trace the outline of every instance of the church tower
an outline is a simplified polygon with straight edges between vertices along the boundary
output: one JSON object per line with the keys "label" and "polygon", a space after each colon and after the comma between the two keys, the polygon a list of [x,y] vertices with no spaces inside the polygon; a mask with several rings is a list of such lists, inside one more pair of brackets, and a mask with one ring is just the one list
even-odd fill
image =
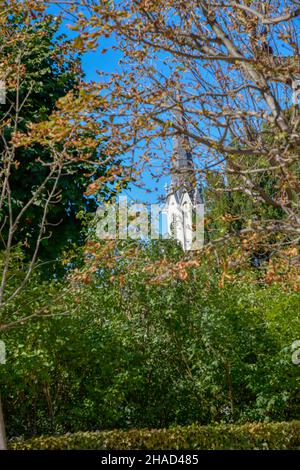
{"label": "church tower", "polygon": [[[203,210],[203,196],[201,187],[197,183],[190,143],[186,133],[181,133],[178,131],[173,140],[173,152],[171,168],[171,184],[166,186],[166,209],[168,233],[170,237],[178,240],[181,244],[184,251],[189,251],[193,249],[197,249],[193,243],[195,237],[194,228],[194,224],[196,215]],[[177,107],[175,113],[175,121],[179,129],[187,129],[187,123],[180,95],[177,92]]]}

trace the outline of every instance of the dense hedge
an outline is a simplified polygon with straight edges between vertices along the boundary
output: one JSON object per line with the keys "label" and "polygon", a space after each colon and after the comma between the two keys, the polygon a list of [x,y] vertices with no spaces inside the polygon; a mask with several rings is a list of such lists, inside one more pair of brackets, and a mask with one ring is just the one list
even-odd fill
{"label": "dense hedge", "polygon": [[168,429],[148,430],[144,429],[124,431],[117,430],[100,432],[83,432],[54,437],[40,437],[25,441],[15,441],[10,443],[10,448],[14,450],[71,450],[76,449],[105,450],[138,450],[142,449],[153,450],[174,450],[178,449],[219,450],[237,449],[246,450],[291,450],[300,449],[300,421],[294,421],[289,423],[256,423],[240,425],[196,426],[179,427]]}
{"label": "dense hedge", "polygon": [[[300,292],[288,293],[278,286],[264,288],[257,284],[243,282],[229,283],[220,290],[217,278],[210,278],[199,269],[186,284],[177,282],[166,285],[154,285],[147,283],[140,272],[132,272],[122,288],[103,282],[87,284],[81,292],[81,304],[76,304],[76,315],[27,322],[24,327],[8,330],[1,338],[6,343],[7,363],[1,367],[0,384],[7,434],[10,438],[20,436],[26,439],[43,435],[61,435],[85,430],[94,431],[101,429],[168,428],[194,424],[209,425],[213,423],[286,422],[300,419],[300,377],[298,367],[293,364],[291,346],[300,332]],[[24,312],[30,313],[25,307],[32,302],[28,296],[21,305]],[[69,301],[61,307],[65,311],[70,309]],[[211,287],[203,289],[209,281]],[[37,295],[33,289],[31,299]]]}

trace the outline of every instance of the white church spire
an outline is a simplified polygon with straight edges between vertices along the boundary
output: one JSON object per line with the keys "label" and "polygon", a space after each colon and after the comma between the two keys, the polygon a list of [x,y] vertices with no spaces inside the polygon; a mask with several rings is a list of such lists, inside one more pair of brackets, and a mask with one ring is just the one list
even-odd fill
{"label": "white church spire", "polygon": [[176,105],[174,113],[175,120],[175,124],[178,129],[175,134],[173,140],[173,152],[171,169],[172,179],[172,184],[175,190],[182,194],[184,190],[190,192],[195,186],[195,173],[190,143],[187,134],[187,120],[184,111],[181,94],[177,90],[175,97],[176,101]]}
{"label": "white church spire", "polygon": [[170,236],[178,240],[185,251],[191,250],[193,245],[193,221],[197,208],[203,204],[202,190],[198,187],[196,178],[194,165],[190,143],[187,134],[187,122],[180,93],[177,91],[175,96],[176,102],[176,107],[174,112],[176,131],[173,142],[173,153],[171,161],[171,185],[166,188],[167,195],[166,202],[166,207],[168,230]]}

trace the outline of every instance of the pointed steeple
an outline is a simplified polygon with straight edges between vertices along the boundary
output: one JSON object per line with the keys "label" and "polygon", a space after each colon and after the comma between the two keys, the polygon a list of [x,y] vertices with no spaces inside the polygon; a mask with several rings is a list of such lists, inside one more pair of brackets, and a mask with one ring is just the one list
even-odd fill
{"label": "pointed steeple", "polygon": [[197,184],[191,146],[188,136],[188,124],[186,115],[184,109],[180,92],[177,90],[174,97],[175,104],[174,117],[174,126],[175,130],[173,144],[173,151],[171,167],[171,171],[172,177],[170,186],[166,186],[166,209],[168,232],[170,236],[180,242],[184,251],[196,249],[194,242],[194,218],[202,213],[203,205],[203,194],[201,186]]}
{"label": "pointed steeple", "polygon": [[175,101],[176,105],[174,113],[175,124],[179,129],[175,134],[173,141],[173,152],[171,169],[172,179],[171,187],[173,192],[176,193],[179,201],[184,193],[188,192],[193,201],[193,194],[196,188],[196,183],[195,172],[190,143],[187,134],[187,119],[185,114],[180,91],[177,88],[175,95]]}

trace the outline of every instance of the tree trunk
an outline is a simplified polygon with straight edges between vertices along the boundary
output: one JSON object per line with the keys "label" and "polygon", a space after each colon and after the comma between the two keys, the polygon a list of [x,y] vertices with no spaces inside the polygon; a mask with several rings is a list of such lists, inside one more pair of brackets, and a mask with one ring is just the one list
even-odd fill
{"label": "tree trunk", "polygon": [[6,443],[5,427],[3,413],[2,409],[1,396],[0,397],[0,450],[7,450]]}

